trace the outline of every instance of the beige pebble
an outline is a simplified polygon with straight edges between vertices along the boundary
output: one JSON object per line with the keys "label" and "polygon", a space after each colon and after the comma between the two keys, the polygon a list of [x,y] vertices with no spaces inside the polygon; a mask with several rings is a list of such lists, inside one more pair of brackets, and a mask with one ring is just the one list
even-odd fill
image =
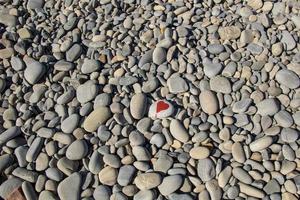
{"label": "beige pebble", "polygon": [[209,149],[205,147],[195,147],[191,149],[189,153],[192,158],[195,159],[203,159],[208,157],[210,153]]}

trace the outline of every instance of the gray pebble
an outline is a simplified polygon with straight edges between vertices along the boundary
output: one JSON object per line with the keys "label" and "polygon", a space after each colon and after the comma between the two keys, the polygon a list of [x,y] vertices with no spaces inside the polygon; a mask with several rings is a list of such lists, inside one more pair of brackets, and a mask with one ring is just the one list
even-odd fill
{"label": "gray pebble", "polygon": [[203,182],[205,182],[209,181],[215,177],[216,176],[215,165],[211,159],[210,158],[206,158],[204,159],[200,159],[198,162],[197,169],[198,175]]}
{"label": "gray pebble", "polygon": [[76,172],[72,174],[59,183],[58,187],[57,188],[57,192],[61,200],[70,200],[70,199],[74,200],[78,200],[80,199],[81,187],[81,177],[79,173]]}
{"label": "gray pebble", "polygon": [[66,153],[66,157],[71,160],[80,160],[84,158],[87,155],[88,151],[88,147],[86,142],[84,141],[86,140],[76,140],[72,143],[71,143],[67,149]]}

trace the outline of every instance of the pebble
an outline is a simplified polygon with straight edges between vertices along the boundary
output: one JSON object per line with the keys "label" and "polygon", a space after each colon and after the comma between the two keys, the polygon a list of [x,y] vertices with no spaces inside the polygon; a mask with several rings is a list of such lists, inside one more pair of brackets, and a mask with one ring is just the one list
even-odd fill
{"label": "pebble", "polygon": [[240,37],[241,32],[240,28],[239,28],[236,26],[228,26],[224,27],[220,27],[218,30],[218,34],[219,33],[221,39],[223,40],[227,40],[236,39]]}
{"label": "pebble", "polygon": [[89,74],[96,71],[100,69],[101,66],[99,61],[92,59],[86,59],[88,58],[84,59],[81,69],[82,73],[87,74]]}
{"label": "pebble", "polygon": [[74,44],[66,53],[66,59],[67,61],[72,62],[79,58],[82,52],[82,48],[81,45],[77,44]]}
{"label": "pebble", "polygon": [[83,104],[92,100],[95,98],[98,92],[98,88],[96,84],[92,81],[88,81],[83,84],[77,87],[76,92],[76,96],[79,102]]}
{"label": "pebble", "polygon": [[159,118],[160,119],[166,118],[172,115],[174,111],[174,106],[169,102],[165,100],[159,100],[155,102],[149,107],[149,117],[151,117],[153,119]]}
{"label": "pebble", "polygon": [[90,172],[94,174],[98,174],[100,172],[104,165],[102,156],[100,154],[98,151],[94,151],[90,159],[88,167]]}
{"label": "pebble", "polygon": [[4,199],[7,199],[8,195],[12,192],[17,188],[18,188],[22,185],[22,181],[18,178],[12,177],[1,183],[0,188],[0,197]]}
{"label": "pebble", "polygon": [[159,65],[165,62],[166,60],[166,55],[167,57],[166,50],[164,48],[160,47],[156,47],[153,52],[153,56],[152,54],[153,58],[152,59],[155,64]]}
{"label": "pebble", "polygon": [[31,84],[36,84],[43,76],[45,74],[46,70],[45,66],[39,62],[32,59],[31,59],[26,62],[26,68],[24,72],[24,78]]}
{"label": "pebble", "polygon": [[266,194],[270,194],[269,195],[271,194],[278,193],[281,191],[281,187],[280,186],[276,180],[277,179],[273,179],[271,180],[267,183],[263,189],[266,193]]}
{"label": "pebble", "polygon": [[206,159],[201,159],[198,161],[197,170],[198,175],[203,182],[206,182],[212,180],[216,175],[215,165],[213,161],[209,158],[204,158]]}
{"label": "pebble", "polygon": [[162,182],[158,187],[158,189],[162,195],[166,196],[171,194],[179,189],[183,183],[183,179],[182,176],[178,175],[173,175],[171,176],[167,176],[164,178],[163,178]]}
{"label": "pebble", "polygon": [[150,173],[142,173],[136,176],[136,179],[135,177],[134,182],[138,188],[142,191],[149,190],[155,188],[162,183],[162,178],[160,174],[152,172],[148,172]]}
{"label": "pebble", "polygon": [[105,185],[112,186],[117,182],[118,173],[117,169],[113,168],[109,166],[108,166],[104,168],[100,171],[99,175],[99,179],[101,183]]}
{"label": "pebble", "polygon": [[69,72],[67,71],[73,70],[74,66],[74,64],[70,62],[68,62],[64,60],[61,60],[57,62],[54,64],[54,69],[60,71],[64,71]]}
{"label": "pebble", "polygon": [[170,92],[174,94],[182,93],[187,91],[189,88],[188,84],[186,82],[182,77],[175,75],[171,76],[167,81],[167,84]]}
{"label": "pebble", "polygon": [[130,104],[130,112],[133,118],[137,119],[141,119],[146,113],[147,109],[147,98],[144,94],[140,93],[139,94],[135,94],[131,99]]}
{"label": "pebble", "polygon": [[226,78],[221,76],[215,76],[210,79],[210,89],[213,91],[222,93],[227,94],[231,93],[232,89],[230,81]]}
{"label": "pebble", "polygon": [[126,165],[122,166],[119,170],[118,176],[117,178],[117,182],[122,186],[127,186],[132,180],[136,172],[136,171],[135,167],[134,167],[130,165]]}
{"label": "pebble", "polygon": [[83,123],[83,128],[88,132],[93,132],[97,130],[99,126],[105,123],[111,116],[111,112],[109,108],[100,106],[102,107],[98,107],[89,114],[85,119]]}
{"label": "pebble", "polygon": [[284,128],[281,130],[280,137],[282,140],[283,141],[288,143],[292,143],[296,141],[297,140],[299,136],[299,132],[296,130],[292,128]]}
{"label": "pebble", "polygon": [[109,200],[111,195],[111,191],[109,187],[104,185],[100,185],[96,187],[93,193],[93,196],[95,200]]}
{"label": "pebble", "polygon": [[155,195],[153,191],[151,190],[141,190],[135,194],[133,198],[133,200],[137,200],[141,199],[148,200],[153,200],[155,199]]}
{"label": "pebble", "polygon": [[256,140],[251,143],[250,142],[249,148],[250,148],[252,152],[259,151],[261,151],[267,148],[271,145],[273,141],[272,137],[268,136],[265,136]]}
{"label": "pebble", "polygon": [[243,113],[247,111],[251,104],[252,104],[253,100],[249,98],[245,98],[247,99],[243,99],[234,103],[232,107],[232,111],[236,113]]}
{"label": "pebble", "polygon": [[43,8],[45,2],[43,1],[45,0],[29,0],[27,3],[27,8],[30,9],[36,9]]}
{"label": "pebble", "polygon": [[68,200],[70,199],[79,200],[80,198],[81,189],[82,179],[81,175],[77,172],[76,172],[72,174],[59,183],[57,190],[58,196],[59,196],[61,200]]}
{"label": "pebble", "polygon": [[280,108],[280,104],[278,100],[274,98],[268,98],[270,99],[265,99],[260,102],[256,105],[258,110],[257,113],[263,116],[269,115],[272,116],[276,114],[279,110]]}
{"label": "pebble", "polygon": [[8,129],[0,134],[0,145],[6,144],[5,143],[21,134],[21,132],[20,128],[15,126],[16,127],[12,127]]}
{"label": "pebble", "polygon": [[235,142],[232,146],[232,155],[234,159],[234,160],[240,163],[244,163],[246,160],[246,158],[244,150],[242,144],[239,142]]}
{"label": "pebble", "polygon": [[78,160],[82,159],[87,155],[88,151],[88,146],[85,140],[75,140],[75,141],[71,143],[67,149],[66,153],[66,157],[71,160]]}
{"label": "pebble", "polygon": [[172,119],[170,125],[170,132],[173,137],[183,143],[187,142],[189,139],[189,135],[187,131],[183,125],[177,120],[176,119]]}
{"label": "pebble", "polygon": [[80,118],[81,117],[77,114],[72,114],[62,121],[61,128],[64,133],[71,133],[77,128]]}
{"label": "pebble", "polygon": [[293,125],[293,121],[294,122],[292,117],[289,112],[285,111],[286,110],[282,110],[280,111],[274,115],[274,118],[279,125],[283,127],[287,128]]}
{"label": "pebble", "polygon": [[189,153],[191,157],[191,158],[199,160],[197,159],[203,159],[208,157],[210,153],[209,149],[205,147],[195,147],[191,149]]}
{"label": "pebble", "polygon": [[205,61],[207,62],[203,62],[203,66],[204,66],[203,70],[205,75],[209,78],[214,78],[212,77],[216,76],[221,73],[221,72],[223,68],[224,67],[220,64],[222,63],[217,63],[209,62]]}
{"label": "pebble", "polygon": [[251,197],[260,198],[260,199],[264,197],[265,196],[264,192],[255,187],[254,187],[250,185],[239,182],[240,183],[238,183],[240,187],[240,191],[245,194]]}
{"label": "pebble", "polygon": [[296,47],[296,43],[293,37],[288,31],[284,30],[283,32],[282,30],[282,36],[281,41],[286,47],[286,48],[288,51],[294,49]]}
{"label": "pebble", "polygon": [[283,85],[291,89],[294,89],[299,87],[300,85],[300,80],[298,75],[292,71],[291,70],[283,69],[277,72],[275,77],[278,82]]}
{"label": "pebble", "polygon": [[214,114],[218,111],[219,107],[218,99],[217,98],[214,92],[210,91],[211,90],[206,90],[201,92],[199,98],[201,107],[204,112],[210,115]]}

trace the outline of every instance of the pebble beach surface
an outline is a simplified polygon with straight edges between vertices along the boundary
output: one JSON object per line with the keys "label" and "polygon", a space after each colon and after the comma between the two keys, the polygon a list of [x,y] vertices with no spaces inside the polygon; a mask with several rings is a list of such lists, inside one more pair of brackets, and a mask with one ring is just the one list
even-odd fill
{"label": "pebble beach surface", "polygon": [[11,200],[203,200],[295,200],[300,199],[300,78],[300,2],[288,0],[122,0],[0,0],[0,199]]}

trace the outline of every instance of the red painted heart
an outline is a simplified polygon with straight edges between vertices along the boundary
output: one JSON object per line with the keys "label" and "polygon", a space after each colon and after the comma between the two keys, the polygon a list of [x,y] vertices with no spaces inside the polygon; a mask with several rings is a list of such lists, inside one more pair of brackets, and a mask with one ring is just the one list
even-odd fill
{"label": "red painted heart", "polygon": [[169,104],[168,104],[163,101],[159,101],[158,103],[157,101],[156,111],[157,113],[161,111],[165,110],[169,108]]}

